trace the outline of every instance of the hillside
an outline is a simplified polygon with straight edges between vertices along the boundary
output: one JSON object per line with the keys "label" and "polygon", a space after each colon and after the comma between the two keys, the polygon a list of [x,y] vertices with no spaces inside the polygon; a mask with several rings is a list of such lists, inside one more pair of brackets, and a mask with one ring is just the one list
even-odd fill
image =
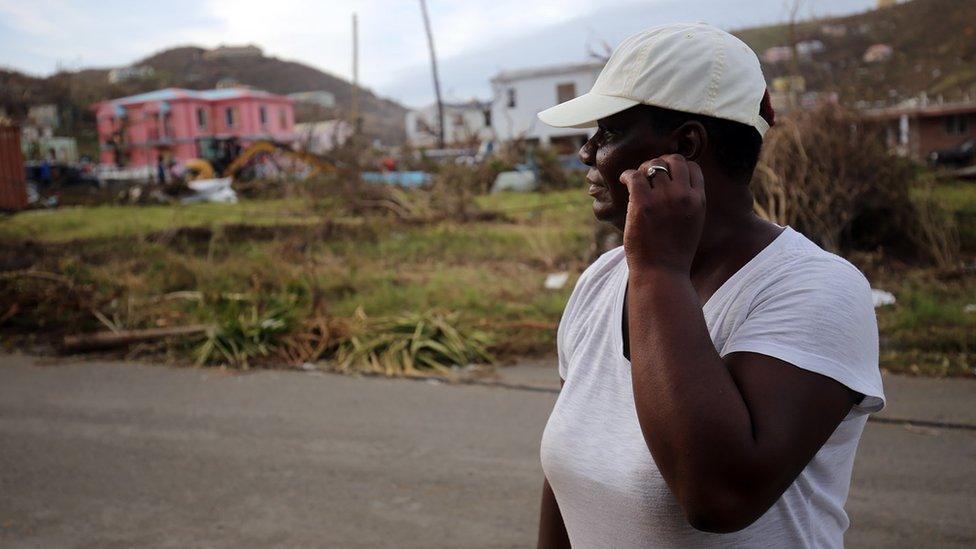
{"label": "hillside", "polygon": [[[955,0],[915,0],[898,5],[844,17],[802,22],[796,26],[796,41],[819,40],[825,49],[798,63],[800,74],[804,76],[808,90],[837,91],[842,102],[848,104],[892,104],[925,92],[932,99],[942,96],[946,101],[958,100],[967,95],[973,96],[976,85],[976,2]],[[779,25],[743,30],[735,33],[761,55],[770,46],[790,46],[789,25]],[[862,55],[872,44],[887,44],[893,48],[893,55],[886,62],[866,63]],[[764,64],[764,72],[769,80],[789,73],[791,63]]]}
{"label": "hillside", "polygon": [[[205,49],[197,47],[177,47],[153,55],[132,64],[151,66],[156,71],[152,77],[113,84],[108,83],[108,70],[88,69],[75,72],[62,72],[46,78],[36,78],[12,71],[0,71],[0,107],[15,117],[22,117],[29,105],[54,102],[59,105],[65,127],[61,133],[79,137],[84,144],[94,138],[94,120],[88,106],[99,100],[130,95],[164,87],[183,87],[193,89],[212,89],[220,80],[229,79],[264,90],[282,94],[305,91],[320,90],[332,93],[336,97],[337,108],[335,113],[317,113],[323,116],[344,115],[351,103],[351,84],[343,79],[300,63],[264,56],[257,57],[208,59],[203,56]],[[405,109],[396,102],[378,97],[364,88],[359,95],[365,133],[388,143],[396,144],[403,141]],[[310,114],[299,109],[299,119]]]}

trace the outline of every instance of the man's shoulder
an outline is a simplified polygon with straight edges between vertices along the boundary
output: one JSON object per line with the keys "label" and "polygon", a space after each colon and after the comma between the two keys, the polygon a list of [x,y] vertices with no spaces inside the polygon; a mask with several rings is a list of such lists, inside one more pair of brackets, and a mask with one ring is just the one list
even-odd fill
{"label": "man's shoulder", "polygon": [[574,288],[572,301],[577,301],[581,294],[594,293],[594,291],[604,287],[606,282],[621,266],[626,260],[624,246],[619,246],[608,251],[600,255],[592,264],[588,266],[580,276]]}
{"label": "man's shoulder", "polygon": [[575,316],[602,301],[603,293],[613,286],[608,284],[621,267],[621,263],[625,263],[625,255],[624,248],[620,246],[602,254],[590,266],[586,268],[577,281],[564,312],[564,320]]}
{"label": "man's shoulder", "polygon": [[580,281],[598,279],[606,276],[616,268],[623,261],[625,261],[625,250],[623,246],[619,246],[601,254],[590,266],[585,269],[580,278]]}
{"label": "man's shoulder", "polygon": [[846,259],[837,254],[824,249],[800,233],[795,232],[795,236],[788,247],[781,266],[782,274],[792,274],[792,278],[800,280],[814,278],[820,278],[840,284],[862,285],[870,289],[867,279],[859,269]]}
{"label": "man's shoulder", "polygon": [[830,302],[830,296],[852,299],[850,305],[861,305],[866,297],[870,302],[871,289],[870,284],[862,272],[845,258],[822,248],[798,232],[794,237],[781,251],[766,268],[757,270],[758,294],[770,297],[797,292]]}

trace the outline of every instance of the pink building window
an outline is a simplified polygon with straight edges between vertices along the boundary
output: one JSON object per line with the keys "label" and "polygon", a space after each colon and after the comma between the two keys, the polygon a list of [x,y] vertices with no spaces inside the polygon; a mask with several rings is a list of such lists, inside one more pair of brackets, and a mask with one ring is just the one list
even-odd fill
{"label": "pink building window", "polygon": [[237,118],[237,112],[236,108],[232,107],[226,107],[224,112],[225,116],[225,124],[227,128],[233,128],[236,126]]}
{"label": "pink building window", "polygon": [[198,129],[203,130],[207,129],[207,117],[206,112],[204,108],[196,108],[197,121],[197,125]]}
{"label": "pink building window", "polygon": [[259,108],[259,120],[261,128],[264,129],[266,128],[268,123],[267,110],[266,106],[262,105]]}
{"label": "pink building window", "polygon": [[283,130],[288,129],[288,121],[287,110],[284,108],[279,108],[279,128]]}

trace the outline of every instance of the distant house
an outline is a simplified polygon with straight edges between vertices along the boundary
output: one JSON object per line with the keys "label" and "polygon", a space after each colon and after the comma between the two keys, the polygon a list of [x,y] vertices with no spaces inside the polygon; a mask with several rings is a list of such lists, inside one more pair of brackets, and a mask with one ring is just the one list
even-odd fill
{"label": "distant house", "polygon": [[56,104],[38,104],[29,107],[26,118],[21,128],[20,142],[22,151],[25,157],[31,160],[50,157],[52,152],[56,160],[64,162],[74,162],[79,159],[76,138],[56,136],[56,131],[60,125],[60,117],[58,108]]}
{"label": "distant house", "polygon": [[867,63],[874,63],[886,61],[893,55],[893,49],[890,45],[884,44],[874,44],[868,48],[863,55],[863,61]]}
{"label": "distant house", "polygon": [[976,101],[939,104],[930,104],[923,99],[910,105],[886,108],[870,109],[863,111],[865,118],[877,125],[884,130],[888,146],[898,154],[922,161],[933,151],[959,146],[965,140],[976,137]]}
{"label": "distant house", "polygon": [[326,108],[331,108],[335,107],[336,103],[334,94],[326,91],[316,90],[318,91],[311,91],[292,93],[286,96],[299,103],[303,103],[315,105]]}
{"label": "distant house", "polygon": [[[490,105],[476,100],[465,103],[447,103],[443,104],[444,128],[444,145],[450,148],[476,148],[484,141],[492,139]],[[439,130],[437,106],[435,104],[421,109],[408,111],[405,116],[405,127],[408,141],[414,148],[432,148],[437,146],[437,135]]]}
{"label": "distant house", "polygon": [[241,45],[222,45],[203,53],[203,58],[208,60],[228,58],[236,58],[259,57],[263,55],[263,50],[259,47],[253,44]]}
{"label": "distant house", "polygon": [[769,64],[776,64],[791,61],[793,58],[793,48],[786,46],[777,46],[766,49],[763,53],[762,60]]}
{"label": "distant house", "polygon": [[143,79],[148,78],[154,75],[154,69],[150,66],[144,65],[142,66],[134,66],[111,69],[108,74],[107,78],[109,83],[114,84],[126,81]]}
{"label": "distant house", "polygon": [[325,121],[301,123],[295,124],[296,145],[299,149],[319,155],[327,153],[344,144],[354,133],[353,125],[344,120],[334,119]]}
{"label": "distant house", "polygon": [[289,143],[294,142],[294,102],[289,98],[254,89],[226,89],[198,91],[174,88],[168,88],[133,96],[100,102],[92,106],[96,114],[101,163],[132,166],[148,166],[154,164],[161,155],[180,161],[206,156],[215,139],[236,138],[243,146],[251,141],[269,139]]}
{"label": "distant house", "polygon": [[54,130],[59,128],[60,124],[60,119],[57,104],[49,103],[51,104],[42,104],[30,106],[27,113],[27,121],[30,125],[49,130]]}
{"label": "distant house", "polygon": [[568,152],[581,146],[592,132],[586,129],[549,127],[537,119],[537,112],[574,98],[589,91],[603,67],[603,62],[584,63],[540,68],[505,71],[492,78],[493,99],[491,106],[491,124],[497,138],[503,141],[522,139],[545,146],[553,145]]}
{"label": "distant house", "polygon": [[798,55],[803,58],[808,58],[816,54],[821,53],[825,50],[825,46],[823,42],[819,40],[806,40],[797,43],[796,47]]}
{"label": "distant house", "polygon": [[821,26],[821,32],[827,36],[836,38],[843,37],[847,35],[847,27],[842,24],[826,24]]}

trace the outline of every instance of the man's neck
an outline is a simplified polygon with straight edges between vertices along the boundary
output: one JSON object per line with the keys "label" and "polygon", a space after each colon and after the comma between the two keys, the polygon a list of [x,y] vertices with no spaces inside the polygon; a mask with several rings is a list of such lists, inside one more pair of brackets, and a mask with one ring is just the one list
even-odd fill
{"label": "man's neck", "polygon": [[693,284],[704,302],[727,280],[774,240],[781,230],[778,226],[761,219],[751,211],[732,216],[706,218],[706,222],[690,274]]}

